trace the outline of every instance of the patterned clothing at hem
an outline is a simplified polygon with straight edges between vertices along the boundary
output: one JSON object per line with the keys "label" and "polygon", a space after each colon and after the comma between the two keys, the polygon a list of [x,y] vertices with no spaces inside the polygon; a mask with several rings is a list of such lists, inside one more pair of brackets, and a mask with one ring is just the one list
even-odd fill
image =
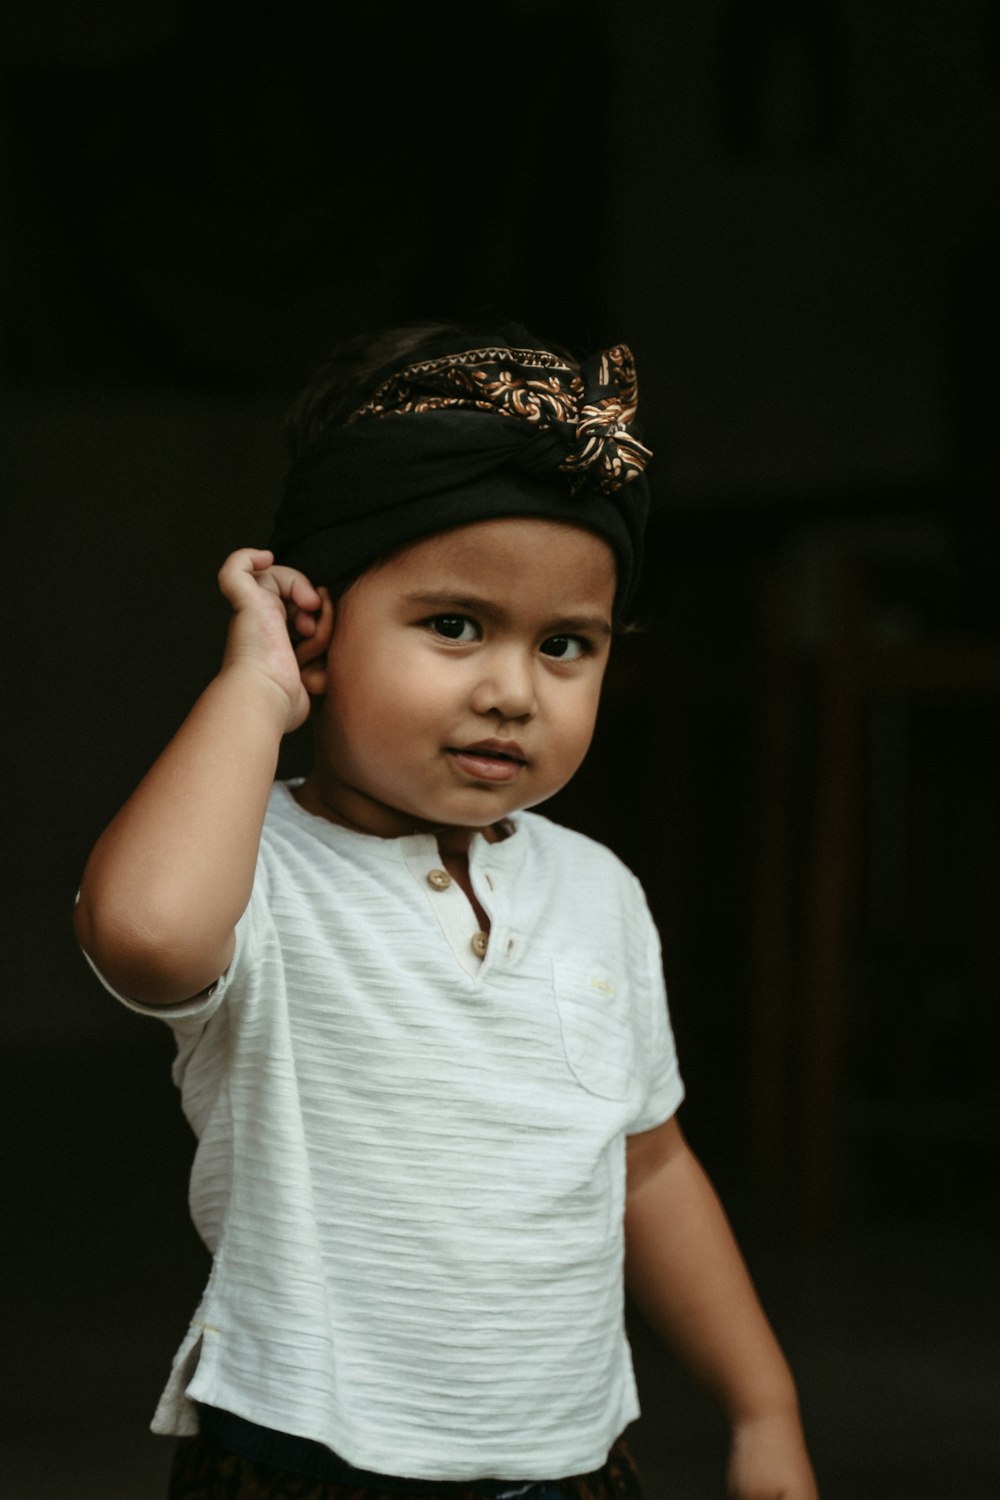
{"label": "patterned clothing at hem", "polygon": [[284,1471],[226,1450],[201,1434],[178,1440],[167,1500],[642,1500],[637,1472],[626,1444],[621,1438],[614,1444],[603,1468],[592,1474],[534,1483],[523,1481],[440,1482],[388,1480],[389,1488],[382,1482],[326,1481]]}

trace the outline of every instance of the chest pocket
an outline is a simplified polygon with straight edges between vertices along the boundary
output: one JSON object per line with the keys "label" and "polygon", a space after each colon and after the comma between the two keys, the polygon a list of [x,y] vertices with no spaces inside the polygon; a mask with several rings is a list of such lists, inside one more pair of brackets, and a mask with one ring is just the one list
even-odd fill
{"label": "chest pocket", "polygon": [[581,1085],[591,1093],[610,1100],[625,1100],[634,1083],[636,1061],[627,986],[603,966],[584,957],[556,958],[553,964],[555,997],[565,1055],[570,1068]]}

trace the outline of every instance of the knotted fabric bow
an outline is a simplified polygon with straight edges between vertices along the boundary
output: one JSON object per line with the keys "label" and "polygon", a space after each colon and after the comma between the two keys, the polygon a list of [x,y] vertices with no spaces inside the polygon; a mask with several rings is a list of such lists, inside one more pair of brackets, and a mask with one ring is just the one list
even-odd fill
{"label": "knotted fabric bow", "polygon": [[513,341],[508,345],[455,349],[392,371],[346,422],[328,428],[292,463],[270,541],[279,560],[300,568],[319,584],[355,575],[396,548],[457,526],[504,517],[536,517],[592,530],[612,547],[617,566],[619,614],[628,605],[638,577],[649,498],[644,470],[651,454],[629,428],[636,411],[636,374],[631,352],[622,344],[590,357],[577,367],[553,353]]}
{"label": "knotted fabric bow", "polygon": [[637,408],[637,383],[634,359],[628,345],[620,344],[590,357],[576,370],[547,351],[501,347],[480,348],[412,364],[388,378],[348,421],[366,417],[448,410],[486,411],[520,420],[539,429],[556,431],[568,450],[558,467],[572,477],[575,486],[589,478],[606,495],[641,475],[652,453],[629,429]]}

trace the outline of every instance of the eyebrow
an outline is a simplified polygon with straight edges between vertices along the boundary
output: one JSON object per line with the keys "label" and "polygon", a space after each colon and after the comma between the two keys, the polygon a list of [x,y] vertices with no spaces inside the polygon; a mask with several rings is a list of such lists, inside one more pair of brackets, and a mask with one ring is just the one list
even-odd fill
{"label": "eyebrow", "polygon": [[[444,591],[426,591],[406,595],[406,603],[423,607],[459,610],[482,616],[488,619],[504,619],[507,612],[486,598]],[[555,619],[547,627],[553,634],[589,631],[602,636],[612,636],[611,623],[601,614],[581,613]]]}

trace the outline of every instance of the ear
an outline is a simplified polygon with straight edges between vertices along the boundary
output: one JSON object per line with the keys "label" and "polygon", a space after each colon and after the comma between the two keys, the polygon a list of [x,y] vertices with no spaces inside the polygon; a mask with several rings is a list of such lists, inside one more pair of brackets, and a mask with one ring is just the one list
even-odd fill
{"label": "ear", "polygon": [[327,653],[332,639],[335,615],[333,603],[326,589],[321,587],[320,592],[322,601],[314,632],[295,646],[295,654],[299,664],[302,683],[310,697],[321,696],[327,689]]}

